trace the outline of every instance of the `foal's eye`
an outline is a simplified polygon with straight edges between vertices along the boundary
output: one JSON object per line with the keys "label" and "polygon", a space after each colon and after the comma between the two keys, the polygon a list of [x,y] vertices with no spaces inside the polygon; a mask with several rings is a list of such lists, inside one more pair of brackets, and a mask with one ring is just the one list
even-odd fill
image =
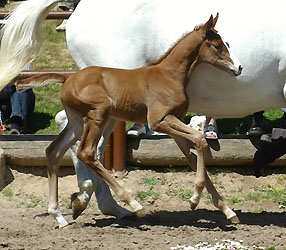
{"label": "foal's eye", "polygon": [[222,49],[222,45],[214,45],[215,49],[217,50],[221,50]]}

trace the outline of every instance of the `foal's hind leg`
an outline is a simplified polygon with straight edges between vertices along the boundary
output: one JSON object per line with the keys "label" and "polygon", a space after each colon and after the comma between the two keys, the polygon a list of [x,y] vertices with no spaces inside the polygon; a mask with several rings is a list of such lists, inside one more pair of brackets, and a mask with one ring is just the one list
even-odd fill
{"label": "foal's hind leg", "polygon": [[[208,175],[206,171],[205,175],[207,191],[211,194],[213,203],[216,208],[217,208],[225,214],[228,220],[233,223],[239,223],[239,220],[235,212],[232,211],[224,202],[222,198],[219,194],[215,188]],[[191,167],[195,172],[196,170],[196,156],[191,153],[192,147],[193,149],[193,144],[186,140],[181,138],[178,138],[174,137],[174,139],[177,144],[186,157]],[[197,204],[194,203],[194,199],[192,199],[193,197],[190,199],[190,203],[192,208],[196,207]]]}
{"label": "foal's hind leg", "polygon": [[103,108],[100,110],[90,110],[87,115],[84,119],[84,127],[81,142],[77,154],[78,158],[94,170],[98,175],[102,177],[105,182],[110,185],[113,190],[120,200],[131,206],[133,210],[137,215],[141,215],[143,211],[143,207],[129,195],[127,191],[120,186],[115,179],[108,172],[102,165],[98,159],[96,155],[96,147],[100,138],[105,127],[105,121],[108,116],[109,110]]}
{"label": "foal's hind leg", "polygon": [[71,153],[77,175],[78,185],[81,191],[72,195],[72,206],[73,218],[75,219],[84,211],[87,206],[93,192],[95,192],[96,200],[97,198],[98,207],[103,214],[108,215],[112,215],[118,218],[128,217],[134,213],[118,205],[112,196],[108,185],[103,181],[101,177],[94,172],[90,167],[86,165],[76,157],[76,153],[80,142],[77,142],[71,149]]}
{"label": "foal's hind leg", "polygon": [[[118,218],[126,217],[132,215],[133,213],[126,209],[118,205],[112,196],[108,185],[89,167],[82,162],[76,157],[76,153],[79,147],[80,141],[77,141],[75,145],[72,146],[70,150],[71,154],[77,177],[78,185],[80,191],[72,195],[72,202],[71,200],[73,217],[75,220],[86,208],[91,197],[93,192],[95,192],[96,200],[97,198],[98,207],[103,214],[108,215],[112,215]],[[97,155],[100,161],[102,162],[107,139],[111,133],[115,124],[117,120],[110,118],[107,126],[104,131],[104,135],[100,139],[97,149]],[[62,110],[56,115],[55,119],[58,126],[60,130],[64,129],[68,122],[65,110]]]}

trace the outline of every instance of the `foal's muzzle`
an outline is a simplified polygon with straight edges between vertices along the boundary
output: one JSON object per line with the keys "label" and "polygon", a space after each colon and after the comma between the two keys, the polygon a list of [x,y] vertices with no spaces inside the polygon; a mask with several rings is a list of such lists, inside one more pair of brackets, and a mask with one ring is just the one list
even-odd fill
{"label": "foal's muzzle", "polygon": [[237,76],[241,75],[243,68],[241,65],[239,65],[238,70],[233,70],[232,68],[231,72],[236,76]]}

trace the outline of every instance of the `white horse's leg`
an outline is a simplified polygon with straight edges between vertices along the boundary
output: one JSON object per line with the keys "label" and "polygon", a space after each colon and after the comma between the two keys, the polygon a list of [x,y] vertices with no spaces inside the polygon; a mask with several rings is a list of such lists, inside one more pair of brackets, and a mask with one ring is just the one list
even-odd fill
{"label": "white horse's leg", "polygon": [[[211,194],[212,199],[214,206],[224,213],[228,220],[233,223],[239,223],[239,220],[235,212],[232,211],[224,202],[222,198],[217,191],[206,172],[205,174],[206,186],[207,191]],[[195,172],[196,170],[196,157],[193,153],[192,155],[192,150],[194,147],[192,143],[185,139],[181,138],[174,138],[175,141],[179,147],[186,157],[191,167]],[[197,197],[192,197],[190,200],[191,206],[194,205],[192,208],[195,208],[198,203],[197,201],[196,203]]]}
{"label": "white horse's leg", "polygon": [[[70,151],[74,165],[78,181],[78,185],[80,192],[72,195],[72,202],[73,218],[75,219],[84,211],[87,206],[93,192],[95,192],[99,208],[102,213],[106,215],[112,215],[118,218],[121,218],[129,216],[133,214],[132,212],[126,209],[119,206],[113,198],[110,191],[109,187],[97,174],[86,165],[77,158],[76,155],[80,141],[77,141],[75,145],[71,147]],[[106,146],[109,137],[117,121],[111,118],[109,121],[107,126],[97,148],[97,155],[101,162],[103,162],[104,150]],[[62,131],[67,123],[67,118],[64,109],[56,115],[55,119],[57,124]]]}
{"label": "white horse's leg", "polygon": [[58,183],[59,163],[61,159],[67,150],[76,142],[77,138],[76,138],[74,129],[67,125],[65,128],[47,148],[46,151],[46,155],[48,163],[48,169],[49,191],[49,204],[48,211],[58,222],[60,228],[66,226],[68,223],[63,216],[59,208],[58,199]]}
{"label": "white horse's leg", "polygon": [[[132,212],[118,205],[112,196],[108,185],[96,174],[95,174],[97,182],[95,192],[99,208],[103,214],[116,216],[117,218],[121,218],[129,216],[133,214]],[[108,139],[112,132],[116,124],[117,120],[110,117],[108,123],[100,140],[97,147],[97,156],[101,163],[103,163],[104,154]]]}

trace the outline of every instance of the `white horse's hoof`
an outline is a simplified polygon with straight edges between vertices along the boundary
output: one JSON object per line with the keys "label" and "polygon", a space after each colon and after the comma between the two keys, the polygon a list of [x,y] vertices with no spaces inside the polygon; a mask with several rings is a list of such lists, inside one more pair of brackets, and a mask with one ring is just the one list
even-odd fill
{"label": "white horse's hoof", "polygon": [[69,223],[67,222],[63,216],[58,216],[56,219],[59,225],[59,228],[63,228],[67,226]]}
{"label": "white horse's hoof", "polygon": [[60,211],[61,210],[55,209],[53,209],[49,208],[48,211],[48,213],[54,217],[57,221],[60,229],[61,228],[62,228],[68,225],[69,224],[64,217]]}
{"label": "white horse's hoof", "polygon": [[68,228],[69,224],[66,220],[65,222],[61,223],[59,223],[59,229],[66,228]]}

